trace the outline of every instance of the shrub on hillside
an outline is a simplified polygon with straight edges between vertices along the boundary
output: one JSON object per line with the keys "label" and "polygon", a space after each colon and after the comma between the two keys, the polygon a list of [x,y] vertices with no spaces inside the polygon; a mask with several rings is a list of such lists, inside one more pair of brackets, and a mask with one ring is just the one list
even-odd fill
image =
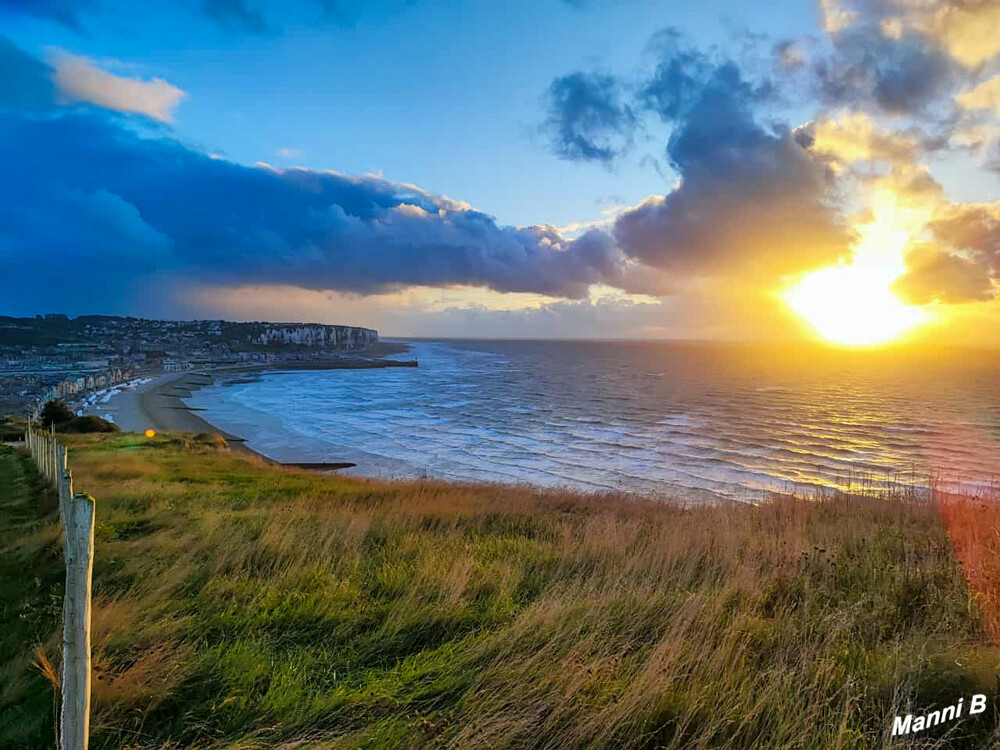
{"label": "shrub on hillside", "polygon": [[59,425],[74,419],[74,414],[61,400],[50,400],[44,405],[40,415],[41,423],[43,427],[48,428],[54,424]]}
{"label": "shrub on hillside", "polygon": [[113,423],[93,415],[87,415],[85,416],[75,417],[66,422],[56,425],[57,431],[63,433],[107,433],[120,432],[120,428]]}
{"label": "shrub on hillside", "polygon": [[218,433],[202,432],[194,435],[185,441],[185,447],[189,450],[228,450],[229,446],[224,437]]}

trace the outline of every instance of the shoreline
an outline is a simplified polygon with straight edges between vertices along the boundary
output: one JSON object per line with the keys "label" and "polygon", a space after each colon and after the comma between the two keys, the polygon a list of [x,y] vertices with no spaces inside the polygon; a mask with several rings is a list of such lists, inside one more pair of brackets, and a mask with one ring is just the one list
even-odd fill
{"label": "shoreline", "polygon": [[[356,467],[354,463],[337,460],[325,462],[282,462],[250,447],[243,438],[219,427],[200,415],[205,409],[188,406],[184,401],[197,391],[207,386],[220,385],[220,380],[229,377],[236,378],[245,373],[256,375],[268,372],[295,371],[318,371],[352,369],[386,369],[400,367],[418,367],[416,361],[381,359],[366,359],[359,357],[331,361],[246,364],[220,367],[208,370],[189,370],[161,374],[134,389],[120,392],[106,404],[96,405],[87,411],[103,418],[109,417],[124,432],[144,433],[148,428],[158,432],[213,433],[221,435],[233,450],[257,456],[267,463],[316,470],[332,470]],[[410,349],[399,347],[393,354]]]}

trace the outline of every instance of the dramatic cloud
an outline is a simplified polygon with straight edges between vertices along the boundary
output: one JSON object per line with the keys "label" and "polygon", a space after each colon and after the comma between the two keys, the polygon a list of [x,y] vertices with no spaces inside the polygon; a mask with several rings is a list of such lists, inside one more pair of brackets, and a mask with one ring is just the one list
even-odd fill
{"label": "dramatic cloud", "polygon": [[826,167],[811,156],[782,124],[760,125],[751,108],[769,93],[769,84],[748,82],[732,61],[716,62],[676,44],[669,37],[664,40],[664,55],[642,94],[649,107],[674,127],[667,145],[667,159],[680,176],[680,186],[664,196],[653,197],[617,218],[614,234],[625,253],[657,269],[697,274],[775,276],[833,261],[847,252],[849,239],[830,204],[830,176]]}
{"label": "dramatic cloud", "polygon": [[608,165],[629,148],[636,125],[636,119],[631,109],[623,103],[620,84],[611,76],[597,73],[589,74],[579,72],[556,79],[550,86],[546,95],[548,114],[543,126],[551,141],[553,151],[562,158],[589,161],[597,161]]}
{"label": "dramatic cloud", "polygon": [[[891,197],[885,226],[896,233],[892,213],[920,215],[899,247],[908,267],[894,289],[914,305],[992,300],[1000,270],[1000,207],[954,205],[921,162],[922,156],[959,147],[987,151],[996,140],[997,92],[989,40],[976,32],[973,54],[954,45],[953,35],[970,13],[987,23],[976,0],[948,4],[934,0],[823,1],[827,38],[765,44],[762,62],[740,47],[741,62],[693,48],[673,29],[654,35],[647,52],[655,58],[647,75],[625,79],[608,72],[577,72],[554,79],[545,94],[542,128],[556,156],[610,166],[661,132],[653,157],[665,175],[663,192],[592,222],[577,222],[572,239],[553,226],[507,227],[467,204],[380,177],[235,164],[163,137],[164,129],[72,102],[169,122],[184,92],[161,79],[138,80],[111,73],[86,58],[62,56],[50,67],[0,39],[0,159],[0,272],[46,283],[9,292],[14,300],[99,300],[107,310],[129,309],[131,289],[142,288],[150,299],[178,299],[195,287],[220,297],[241,289],[240,305],[265,288],[274,297],[295,292],[324,305],[325,295],[387,297],[427,288],[568,298],[495,318],[497,324],[533,330],[580,324],[593,334],[599,318],[628,320],[632,309],[647,323],[692,304],[723,331],[740,315],[778,327],[780,308],[772,292],[806,271],[846,260],[859,239],[842,218],[849,210],[861,228],[879,219],[865,192],[874,186]],[[240,34],[271,32],[266,6],[247,0],[191,0],[218,23]],[[588,295],[595,284],[672,299],[641,303],[630,297],[591,305]],[[496,293],[488,306],[433,310],[462,328],[497,310]],[[326,1],[322,12],[338,23],[352,6]],[[300,159],[301,152],[287,146],[274,152],[280,159]],[[782,112],[810,119],[793,130]],[[794,83],[815,98],[797,99]]]}
{"label": "dramatic cloud", "polygon": [[405,285],[469,285],[570,297],[583,297],[592,283],[617,279],[621,257],[606,234],[593,230],[570,242],[551,227],[503,227],[485,214],[423,190],[373,177],[355,178],[329,172],[246,167],[197,152],[169,139],[142,137],[91,115],[69,115],[38,120],[14,116],[0,117],[0,148],[6,167],[0,175],[0,249],[5,275],[29,277],[55,267],[83,285],[101,284],[109,294],[146,272],[223,284],[282,283],[307,288],[372,292]]}
{"label": "dramatic cloud", "polygon": [[633,111],[651,112],[672,129],[665,153],[670,166],[680,177],[679,185],[667,195],[653,196],[617,217],[612,233],[627,257],[642,264],[636,274],[626,274],[632,288],[648,293],[676,291],[676,274],[771,278],[834,261],[847,252],[849,238],[831,205],[831,175],[826,165],[811,155],[784,125],[758,123],[753,108],[775,96],[772,81],[747,79],[735,62],[711,57],[687,45],[679,32],[668,28],[654,36],[649,48],[659,58],[650,76],[637,87],[632,105],[622,101],[624,87],[609,76],[576,74],[555,80],[550,88],[547,126],[553,134],[557,154],[568,159],[589,159],[610,163],[621,151],[612,144],[630,140],[637,121]]}
{"label": "dramatic cloud", "polygon": [[174,110],[186,93],[158,77],[147,81],[116,75],[102,69],[91,59],[62,52],[55,59],[55,81],[61,97],[70,102],[87,102],[116,111],[140,113],[162,122],[171,122]]}

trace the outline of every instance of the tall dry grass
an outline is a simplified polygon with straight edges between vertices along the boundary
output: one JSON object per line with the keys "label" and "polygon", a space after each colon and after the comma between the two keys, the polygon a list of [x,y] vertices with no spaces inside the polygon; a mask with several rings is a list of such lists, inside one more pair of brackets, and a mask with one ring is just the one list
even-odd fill
{"label": "tall dry grass", "polygon": [[[683,508],[615,497],[429,482],[379,483],[286,470],[167,436],[149,442],[119,436],[75,438],[71,458],[77,483],[98,498],[95,622],[95,748],[193,747],[872,748],[887,746],[891,716],[953,702],[971,692],[993,692],[1000,656],[990,643],[979,610],[988,600],[971,595],[936,504],[909,497],[836,496],[819,501],[781,496],[766,504]],[[980,747],[993,732],[993,715],[944,727],[897,747]],[[983,524],[948,522],[953,535],[984,534]]]}

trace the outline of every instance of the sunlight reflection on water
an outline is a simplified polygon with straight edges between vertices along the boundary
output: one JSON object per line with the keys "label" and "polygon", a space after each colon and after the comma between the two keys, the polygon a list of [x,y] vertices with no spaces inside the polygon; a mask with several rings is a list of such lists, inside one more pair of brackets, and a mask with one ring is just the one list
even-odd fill
{"label": "sunlight reflection on water", "polygon": [[571,486],[591,490],[620,490],[655,496],[756,498],[771,490],[925,485],[932,474],[949,490],[989,486],[1000,463],[1000,395],[995,385],[996,359],[983,357],[969,361],[845,354],[822,358],[733,345],[602,342],[462,342],[417,342],[406,358],[417,357],[419,369],[270,372],[258,380],[200,391],[187,403],[206,408],[213,422],[247,438],[251,446],[280,460],[345,460],[359,463],[359,472],[379,476],[417,476]]}

